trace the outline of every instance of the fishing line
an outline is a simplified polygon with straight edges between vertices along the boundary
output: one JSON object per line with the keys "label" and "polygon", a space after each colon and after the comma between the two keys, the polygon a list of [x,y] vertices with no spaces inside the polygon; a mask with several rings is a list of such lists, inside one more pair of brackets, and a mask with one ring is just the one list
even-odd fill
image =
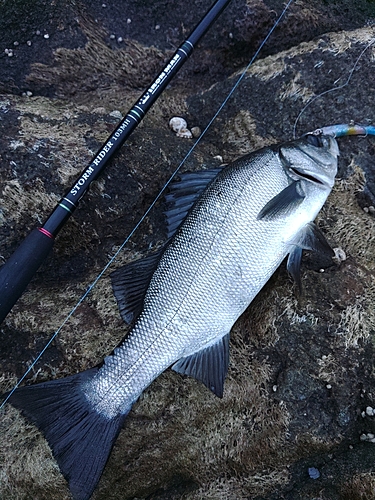
{"label": "fishing line", "polygon": [[126,245],[161,197],[172,180],[190,156],[200,142],[235,91],[251,66],[270,37],[283,18],[293,1],[289,0],[281,13],[253,56],[248,64],[239,77],[218,109],[193,145],[161,189],[146,211],[115,253],[101,271],[68,314],[59,327],[54,333],[50,339],[13,388],[8,394],[0,406],[0,410],[26,377],[31,371],[47,349],[55,339],[62,329],[89,294],[96,284],[102,277]]}
{"label": "fishing line", "polygon": [[305,105],[300,112],[295,121],[293,129],[293,138],[296,139],[296,131],[297,125],[302,115],[310,104],[312,104],[314,101],[327,94],[342,89],[348,85],[359,62],[363,55],[368,49],[375,41],[374,37],[366,46],[361,52],[350,71],[347,79],[345,83],[336,87],[333,87],[325,91],[314,97],[309,101]]}

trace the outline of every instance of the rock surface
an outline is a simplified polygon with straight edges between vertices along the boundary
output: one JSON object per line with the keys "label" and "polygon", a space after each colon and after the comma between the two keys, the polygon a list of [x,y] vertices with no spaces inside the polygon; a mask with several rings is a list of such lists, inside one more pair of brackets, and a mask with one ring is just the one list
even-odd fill
{"label": "rock surface", "polygon": [[[219,400],[197,382],[166,371],[147,390],[128,417],[93,499],[202,499],[374,499],[375,417],[367,408],[375,408],[374,338],[375,260],[375,201],[374,138],[341,138],[338,182],[317,221],[334,247],[343,249],[347,258],[340,263],[322,261],[315,255],[305,255],[302,297],[298,297],[283,265],[233,328],[231,339],[231,362],[223,400]],[[0,259],[4,262],[33,227],[41,223],[117,124],[119,113],[125,114],[212,2],[197,0],[192,7],[179,1],[91,2],[0,0]],[[234,0],[199,45],[192,57],[82,202],[79,209],[60,234],[52,254],[0,328],[1,388],[8,391],[31,363],[135,225],[195,141],[178,137],[167,127],[171,116],[183,116],[191,127],[204,129],[281,11],[281,1]],[[271,143],[292,139],[297,116],[296,135],[327,125],[351,121],[369,123],[373,118],[373,48],[375,5],[364,0],[331,2],[297,0],[210,129],[183,167],[186,171],[217,163],[220,155],[226,163],[247,152]],[[34,382],[64,376],[95,365],[120,342],[126,332],[117,313],[107,272],[55,338],[29,377]],[[69,492],[43,436],[9,405],[0,413],[1,446],[0,499],[69,499]],[[165,240],[161,203],[150,214],[110,270],[141,255]]]}

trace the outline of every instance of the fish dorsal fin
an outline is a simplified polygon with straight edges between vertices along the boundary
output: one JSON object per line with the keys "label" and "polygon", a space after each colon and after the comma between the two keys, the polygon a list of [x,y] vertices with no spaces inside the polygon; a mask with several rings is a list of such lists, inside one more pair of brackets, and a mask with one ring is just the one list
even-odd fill
{"label": "fish dorsal fin", "polygon": [[164,248],[155,253],[130,263],[118,269],[111,274],[112,288],[118,304],[120,314],[124,321],[129,324],[139,315],[143,307],[144,298],[152,276],[156,268],[164,249]]}
{"label": "fish dorsal fin", "polygon": [[287,264],[287,268],[293,279],[297,284],[300,292],[301,290],[301,285],[300,268],[303,249],[314,251],[330,257],[334,257],[334,252],[321,231],[313,222],[310,222],[289,242],[293,247],[289,254]]}
{"label": "fish dorsal fin", "polygon": [[187,172],[180,175],[179,180],[170,184],[169,191],[165,197],[166,205],[166,209],[165,213],[167,220],[167,225],[168,239],[172,236],[185,218],[188,212],[194,203],[208,185],[218,174],[225,166],[217,167],[197,172]]}
{"label": "fish dorsal fin", "polygon": [[287,215],[301,203],[305,197],[304,195],[299,181],[294,181],[266,204],[259,213],[257,217],[258,220],[262,219],[271,220],[279,217],[280,216]]}
{"label": "fish dorsal fin", "polygon": [[182,358],[173,365],[172,369],[178,373],[188,375],[195,378],[200,381],[216,395],[221,398],[223,394],[225,378],[228,370],[229,360],[229,332],[216,343],[192,355]]}

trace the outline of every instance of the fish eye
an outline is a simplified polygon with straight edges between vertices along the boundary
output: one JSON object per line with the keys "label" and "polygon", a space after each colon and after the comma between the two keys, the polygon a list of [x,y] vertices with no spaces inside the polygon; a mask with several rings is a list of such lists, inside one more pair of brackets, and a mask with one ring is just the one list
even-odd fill
{"label": "fish eye", "polygon": [[322,140],[320,136],[312,134],[307,134],[306,137],[307,142],[311,145],[315,146],[316,147],[323,147],[324,145]]}

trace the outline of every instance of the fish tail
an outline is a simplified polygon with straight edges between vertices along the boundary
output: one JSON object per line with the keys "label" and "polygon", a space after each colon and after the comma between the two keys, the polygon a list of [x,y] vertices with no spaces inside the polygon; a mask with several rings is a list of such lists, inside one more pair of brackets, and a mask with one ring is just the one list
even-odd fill
{"label": "fish tail", "polygon": [[108,418],[97,412],[87,399],[82,389],[83,384],[92,378],[97,373],[97,367],[69,377],[24,387],[17,389],[9,399],[10,403],[17,408],[42,431],[48,442],[62,473],[67,480],[74,500],[88,500],[96,487],[115,441],[120,431],[127,413],[118,415],[113,418]]}

